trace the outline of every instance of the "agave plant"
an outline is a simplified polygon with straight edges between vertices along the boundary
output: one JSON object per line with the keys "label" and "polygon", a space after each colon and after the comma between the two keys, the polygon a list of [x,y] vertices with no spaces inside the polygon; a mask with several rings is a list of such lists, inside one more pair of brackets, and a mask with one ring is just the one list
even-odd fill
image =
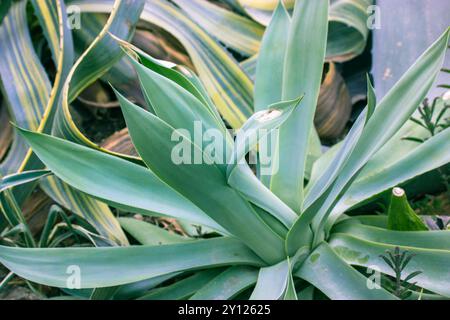
{"label": "agave plant", "polygon": [[[153,49],[152,40],[142,41],[142,30],[156,26],[173,35],[184,47],[198,75],[221,115],[234,128],[239,128],[252,113],[253,74],[263,27],[249,18],[211,4],[207,0],[174,2],[167,0],[94,0],[87,1],[67,0],[23,0],[13,2],[5,0],[0,11],[0,43],[0,55],[7,58],[0,61],[0,72],[3,102],[0,112],[0,175],[43,169],[43,165],[30,151],[24,140],[12,131],[10,121],[23,128],[53,135],[96,148],[112,150],[125,159],[137,160],[125,128],[100,144],[81,127],[72,107],[82,100],[92,107],[83,90],[92,84],[88,91],[107,93],[98,84],[109,82],[126,95],[143,102],[135,72],[125,59],[121,59],[123,52],[109,34],[130,40],[136,28],[133,41],[160,58],[165,57]],[[128,241],[117,220],[107,205],[79,192],[55,177],[40,180],[38,185],[51,200],[92,225],[99,236],[120,245],[127,245]],[[330,5],[327,58],[334,61],[336,56],[349,58],[365,46],[368,30],[361,24],[366,20],[365,7],[367,0],[339,0]],[[32,202],[27,196],[37,185],[33,183],[3,193],[0,201],[13,212],[8,212],[9,218],[0,217],[0,229],[16,227],[24,219],[18,208]],[[347,112],[342,113],[339,108],[330,108],[333,94],[320,95],[328,97],[324,102],[320,97],[316,114],[322,118],[331,111],[332,116],[317,124],[319,132],[341,130],[346,121],[335,121],[335,115],[342,114],[346,120]],[[240,63],[227,53],[227,46],[250,58]],[[323,83],[336,83],[339,73],[327,72]],[[329,94],[342,86],[324,86]],[[340,101],[348,101],[349,97],[342,93]],[[343,25],[347,29],[345,33],[331,31],[339,31]],[[238,6],[234,6],[235,12],[244,13]],[[18,65],[27,65],[18,72]],[[48,68],[52,61],[56,69]],[[95,134],[107,134],[98,129]],[[51,51],[51,56],[40,47]],[[17,179],[16,175],[5,179]]]}
{"label": "agave plant", "polygon": [[[389,231],[386,216],[345,215],[346,211],[393,187],[450,161],[450,129],[443,130],[420,145],[403,139],[406,133],[422,133],[413,122],[408,121],[426,95],[440,69],[447,47],[450,30],[446,31],[417,61],[382,100],[377,103],[373,89],[368,82],[368,103],[343,141],[322,155],[313,123],[326,49],[328,8],[328,0],[297,1],[291,17],[280,2],[263,37],[256,73],[254,114],[247,120],[233,139],[202,84],[192,72],[154,59],[128,44],[120,41],[139,77],[141,88],[148,105],[144,110],[116,91],[134,145],[143,162],[133,161],[49,135],[18,129],[33,151],[53,174],[74,188],[116,208],[149,216],[168,216],[203,228],[211,234],[208,238],[180,236],[148,223],[128,218],[119,218],[121,225],[140,245],[118,247],[66,248],[24,248],[0,246],[0,262],[14,273],[33,282],[61,288],[97,288],[91,297],[230,299],[248,291],[251,299],[308,299],[316,289],[332,299],[397,299],[393,294],[382,288],[369,286],[364,270],[368,268],[390,275],[395,273],[380,256],[391,249],[406,250],[415,256],[404,269],[405,275],[415,273],[415,285],[434,297],[450,297],[450,231]],[[261,158],[262,141],[274,146],[268,152],[272,160],[266,169],[259,160],[252,167],[245,158],[250,151],[258,150],[257,158]],[[11,185],[32,180],[49,172],[45,170],[6,180]],[[205,139],[197,138],[197,131],[214,133]],[[211,151],[210,145],[212,141],[224,147]],[[172,284],[152,289],[169,279],[175,280]],[[174,161],[174,155],[192,161]]]}

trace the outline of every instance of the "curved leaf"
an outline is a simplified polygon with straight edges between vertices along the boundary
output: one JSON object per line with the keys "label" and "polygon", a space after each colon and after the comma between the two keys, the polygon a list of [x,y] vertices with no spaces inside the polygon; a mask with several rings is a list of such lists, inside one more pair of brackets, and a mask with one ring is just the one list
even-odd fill
{"label": "curved leaf", "polygon": [[[14,2],[0,27],[0,54],[2,57],[0,64],[0,73],[5,101],[8,108],[11,121],[24,128],[34,130],[38,128],[40,120],[44,113],[46,104],[50,96],[51,86],[47,75],[34,49],[28,28],[26,14],[26,2]],[[1,166],[1,170],[3,174],[13,173],[19,169],[28,149],[19,136],[14,142],[15,147],[8,154]],[[20,38],[23,41],[15,41]]]}
{"label": "curved leaf", "polygon": [[143,9],[144,4],[144,0],[116,0],[113,9],[105,25],[99,34],[73,65],[64,84],[62,92],[62,105],[56,112],[54,125],[52,129],[53,134],[60,137],[95,148],[100,149],[100,147],[88,139],[77,126],[73,120],[70,110],[70,103],[88,86],[101,76],[116,62],[122,57],[123,52],[117,43],[109,34],[110,33],[120,38],[128,39],[132,36],[136,24]]}
{"label": "curved leaf", "polygon": [[447,151],[450,147],[450,130],[448,129],[441,132],[419,145],[405,156],[387,166],[377,169],[373,167],[373,171],[368,168],[362,172],[360,177],[353,183],[345,193],[343,197],[333,210],[330,219],[334,219],[338,214],[355,205],[401,183],[446,164],[450,161],[450,153]]}
{"label": "curved leaf", "polygon": [[[159,214],[172,216],[181,219],[206,225],[214,228],[218,226],[195,206],[164,183],[148,169],[130,162],[68,141],[42,134],[38,134],[22,130],[21,134],[26,138],[33,150],[51,171],[62,180],[78,190],[85,192],[114,206],[135,212],[150,215]],[[148,188],[141,188],[144,184]]]}
{"label": "curved leaf", "polygon": [[[237,62],[224,48],[208,35],[205,31],[169,2],[157,0],[148,0],[141,16],[142,20],[159,26],[176,37],[186,49],[195,66],[197,72],[211,98],[226,121],[234,128],[239,128],[252,113],[252,99],[253,83],[242,70]],[[92,0],[88,3],[76,1],[70,2],[79,6],[83,12],[110,12],[113,5],[113,0]]]}
{"label": "curved leaf", "polygon": [[[252,208],[250,204],[245,200],[234,190],[228,186],[224,173],[214,163],[209,164],[202,149],[191,142],[192,138],[186,136],[180,131],[175,129],[165,122],[121,97],[120,101],[126,122],[135,147],[149,168],[164,181],[181,194],[190,200],[224,228],[232,234],[238,237],[258,254],[262,256],[266,261],[276,261],[282,253],[283,243],[282,239],[278,237],[270,227],[265,224]],[[180,143],[192,152],[193,157],[189,156],[187,161],[174,161],[173,155],[174,149]],[[150,141],[147,137],[150,133],[153,137]],[[196,154],[200,159],[195,158]]]}
{"label": "curved leaf", "polygon": [[450,251],[446,250],[439,250],[425,249],[406,246],[386,244],[364,240],[345,234],[334,234],[330,241],[330,245],[337,254],[349,264],[364,266],[373,268],[376,267],[382,272],[388,274],[393,275],[393,271],[380,257],[387,250],[392,250],[398,246],[402,251],[406,250],[414,256],[403,271],[405,275],[409,274],[416,271],[422,271],[422,273],[413,279],[419,286],[444,296],[450,297],[450,278],[447,273],[450,268]]}
{"label": "curved leaf", "polygon": [[373,226],[347,222],[346,221],[339,224],[333,229],[332,233],[343,233],[365,240],[381,243],[404,246],[422,248],[441,250],[450,250],[450,230],[422,231],[397,231],[389,230]]}
{"label": "curved leaf", "polygon": [[233,266],[220,274],[199,290],[192,296],[191,295],[190,300],[226,300],[231,299],[255,283],[256,283],[258,274],[258,269],[245,266]]}
{"label": "curved leaf", "polygon": [[252,300],[277,300],[281,298],[286,290],[288,284],[289,278],[289,260],[285,260],[277,264],[269,267],[265,267],[260,269],[256,286],[250,298]]}
{"label": "curved leaf", "polygon": [[370,290],[367,286],[367,279],[361,274],[350,266],[336,254],[328,244],[323,243],[313,251],[295,275],[309,282],[319,289],[332,300],[367,300],[371,299],[380,300],[392,300],[397,298],[382,288]]}
{"label": "curved leaf", "polygon": [[263,262],[258,258],[245,246],[237,240],[230,238],[217,238],[219,239],[204,240],[185,243],[157,246],[99,247],[101,248],[68,248],[32,249],[0,246],[0,261],[3,265],[16,274],[31,281],[55,287],[67,287],[75,270],[79,271],[80,281],[80,288],[97,288],[113,286],[134,282],[178,271],[191,270],[206,267],[214,267],[228,265],[247,265],[260,266]]}
{"label": "curved leaf", "polygon": [[189,16],[209,33],[228,46],[246,55],[251,55],[256,53],[259,49],[259,45],[264,29],[261,25],[245,17],[204,0],[175,0],[174,2],[190,15]]}
{"label": "curved leaf", "polygon": [[137,220],[132,218],[118,218],[119,222],[122,228],[132,236],[140,243],[144,245],[157,245],[179,243],[192,240],[194,240],[190,238],[181,236],[172,232],[170,232],[154,225],[146,222]]}
{"label": "curved leaf", "polygon": [[[53,125],[53,118],[58,105],[63,85],[73,61],[73,50],[71,33],[67,20],[67,16],[64,4],[58,0],[32,1],[37,16],[48,42],[56,69],[55,80],[51,89],[47,76],[34,51],[33,44],[28,33],[25,9],[22,5],[17,5],[12,13],[16,19],[10,21],[16,26],[9,31],[15,30],[22,41],[12,43],[0,49],[13,50],[15,63],[8,64],[0,62],[0,67],[7,94],[13,120],[22,127],[39,131],[49,133]],[[46,186],[42,187],[59,203],[84,218],[90,223],[95,226],[100,234],[113,240],[120,244],[127,244],[126,238],[108,207],[73,190],[65,191],[69,187],[59,182],[51,186],[41,181]],[[15,140],[8,158],[2,165],[6,171],[17,171],[43,169],[42,163],[27,147],[22,138]],[[18,202],[21,204],[35,185],[21,186],[15,193]],[[23,67],[19,67],[20,72],[14,71],[14,81],[7,76],[8,72],[3,69],[26,64],[26,74]],[[81,210],[72,210],[80,206],[84,208]],[[20,51],[15,47],[20,45]],[[8,37],[15,34],[11,32]]]}
{"label": "curved leaf", "polygon": [[282,100],[283,79],[284,67],[283,69],[288,43],[288,32],[290,25],[290,17],[281,0],[274,13],[270,24],[266,29],[262,40],[260,53],[257,58],[255,79],[254,96],[255,111],[260,111],[265,109],[270,105],[278,102]]}
{"label": "curved leaf", "polygon": [[178,281],[168,286],[164,287],[157,288],[153,290],[147,294],[139,298],[139,300],[183,300],[187,299],[207,284],[223,271],[223,269],[208,269],[204,271],[200,271],[195,274],[184,279]]}
{"label": "curved leaf", "polygon": [[365,127],[351,155],[336,180],[327,192],[329,193],[320,208],[317,208],[313,224],[313,228],[318,231],[325,223],[330,213],[340,196],[344,193],[356,176],[364,166],[373,156],[403,125],[408,119],[423,99],[440,69],[445,53],[450,32],[450,27],[416,62],[405,74],[402,78],[380,102],[377,106],[374,113]]}
{"label": "curved leaf", "polygon": [[27,171],[19,173],[6,176],[0,179],[0,192],[12,187],[32,182],[48,175],[52,173],[48,170],[30,170],[32,171]]}
{"label": "curved leaf", "polygon": [[311,132],[313,132],[313,119],[317,103],[325,54],[327,30],[328,0],[307,1],[301,0],[296,2],[289,33],[288,46],[284,65],[277,68],[284,67],[282,100],[292,99],[302,94],[306,95],[298,108],[280,129],[279,135],[278,156],[279,161],[278,170],[271,178],[271,189],[276,194],[297,213],[301,212],[303,200],[303,188],[307,155]]}

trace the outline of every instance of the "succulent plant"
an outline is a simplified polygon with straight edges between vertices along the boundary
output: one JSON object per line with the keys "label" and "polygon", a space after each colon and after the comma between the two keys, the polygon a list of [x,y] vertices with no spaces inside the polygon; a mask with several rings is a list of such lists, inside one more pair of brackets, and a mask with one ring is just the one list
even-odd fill
{"label": "succulent plant", "polygon": [[[50,135],[19,129],[33,151],[53,174],[72,187],[115,208],[150,216],[167,216],[212,230],[208,239],[179,236],[145,222],[121,218],[121,226],[142,245],[116,247],[62,248],[24,248],[0,246],[0,262],[17,275],[37,283],[58,287],[91,288],[120,287],[113,290],[114,294],[144,285],[148,287],[145,298],[230,299],[248,290],[250,299],[311,299],[312,286],[331,299],[397,299],[395,295],[382,288],[369,288],[363,268],[376,269],[391,276],[394,271],[379,257],[387,250],[408,248],[408,252],[415,255],[403,271],[407,274],[421,270],[414,278],[417,287],[427,290],[437,297],[450,297],[450,231],[388,231],[386,216],[345,215],[346,211],[399,184],[445,164],[450,161],[450,128],[445,129],[420,144],[404,140],[405,133],[415,129],[415,123],[408,121],[426,95],[441,67],[447,47],[450,30],[446,30],[403,76],[387,95],[377,102],[372,86],[368,82],[368,103],[343,141],[322,154],[313,123],[326,51],[328,8],[328,0],[297,1],[291,17],[280,2],[263,37],[256,72],[254,112],[233,138],[203,86],[193,73],[155,59],[126,43],[120,42],[138,75],[148,110],[134,104],[116,91],[134,145],[142,161],[132,161]],[[256,150],[257,158],[261,158],[263,142],[273,146],[267,150],[271,163],[248,163],[245,155]],[[170,278],[177,280],[174,284],[150,290]],[[223,148],[209,148],[213,142]],[[202,135],[197,139],[198,129]]]}

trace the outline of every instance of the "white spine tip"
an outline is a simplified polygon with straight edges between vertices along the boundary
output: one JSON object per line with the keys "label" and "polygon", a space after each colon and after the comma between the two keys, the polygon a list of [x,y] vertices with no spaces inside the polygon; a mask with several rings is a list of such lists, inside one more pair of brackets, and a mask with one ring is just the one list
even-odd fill
{"label": "white spine tip", "polygon": [[396,187],[394,188],[393,188],[392,192],[394,196],[400,197],[404,195],[405,193],[405,192],[402,188]]}
{"label": "white spine tip", "polygon": [[445,92],[443,96],[443,100],[446,101],[450,100],[450,90],[449,90]]}

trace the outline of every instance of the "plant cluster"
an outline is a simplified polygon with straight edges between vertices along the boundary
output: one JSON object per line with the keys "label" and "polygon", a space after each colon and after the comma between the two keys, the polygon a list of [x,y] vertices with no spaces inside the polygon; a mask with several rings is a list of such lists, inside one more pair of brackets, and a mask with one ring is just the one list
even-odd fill
{"label": "plant cluster", "polygon": [[[249,86],[248,78],[233,77],[228,73],[208,83],[203,75],[218,72],[214,43],[205,51],[199,50],[193,60],[209,62],[197,65],[201,79],[190,69],[155,58],[128,42],[132,31],[125,26],[136,25],[141,13],[165,24],[171,18],[182,26],[171,30],[181,32],[185,20],[172,5],[164,1],[117,1],[113,14],[99,35],[70,68],[73,51],[67,37],[51,32],[51,51],[59,69],[40,122],[30,125],[17,118],[15,131],[31,149],[24,152],[20,168],[1,178],[0,201],[4,227],[0,237],[0,263],[9,270],[0,287],[17,275],[35,288],[36,284],[60,289],[66,296],[96,299],[313,299],[317,292],[331,299],[404,299],[425,298],[442,299],[450,297],[450,230],[430,230],[409,206],[404,190],[395,187],[450,162],[450,129],[443,121],[449,106],[439,107],[443,99],[424,104],[418,111],[420,119],[414,114],[440,72],[449,41],[450,29],[446,30],[417,60],[389,92],[378,102],[371,82],[367,80],[367,104],[342,141],[323,152],[314,123],[326,59],[337,48],[330,45],[329,11],[333,9],[328,0],[295,1],[290,12],[281,1],[274,9],[261,40],[254,68],[255,83],[250,106],[245,95],[218,97],[211,88],[221,83],[230,84],[231,89]],[[131,156],[100,147],[83,135],[71,117],[71,106],[82,91],[123,56],[127,72],[110,82],[120,105],[136,154]],[[33,233],[20,206],[38,180],[42,188],[79,214],[69,216],[58,205],[51,208],[39,238]],[[388,215],[348,214],[350,210],[393,188]],[[377,288],[370,287],[362,269],[376,269],[384,275],[387,284]],[[146,217],[171,219],[185,232],[172,232],[148,221]],[[133,98],[124,94],[126,77],[137,74]],[[198,34],[189,34],[184,45],[192,50],[199,44]],[[141,219],[135,219],[128,215],[115,217],[110,208],[117,212],[139,214]],[[250,163],[248,153],[271,161]],[[100,65],[95,76],[89,72],[93,64]],[[239,129],[234,137],[228,130],[230,126]],[[221,41],[235,45],[225,34]],[[51,0],[33,3],[38,8]],[[63,2],[56,1],[61,16]],[[19,3],[10,9],[21,12]],[[46,19],[41,8],[39,19]],[[107,45],[115,49],[105,53]],[[38,93],[29,100],[37,101]],[[4,23],[13,23],[8,16]]]}

